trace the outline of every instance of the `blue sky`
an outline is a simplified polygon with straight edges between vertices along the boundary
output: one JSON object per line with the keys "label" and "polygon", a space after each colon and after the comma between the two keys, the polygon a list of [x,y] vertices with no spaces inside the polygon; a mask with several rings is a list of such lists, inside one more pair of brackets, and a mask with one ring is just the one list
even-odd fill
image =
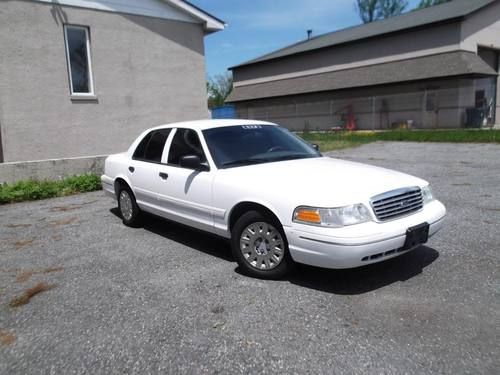
{"label": "blue sky", "polygon": [[[227,68],[282,47],[303,40],[306,36],[306,29],[313,29],[313,36],[359,24],[360,20],[354,6],[354,0],[204,0],[189,0],[194,4],[225,21],[228,25],[225,30],[205,37],[206,67],[207,74],[211,76],[225,72]],[[411,0],[408,9],[414,8],[419,1]]]}

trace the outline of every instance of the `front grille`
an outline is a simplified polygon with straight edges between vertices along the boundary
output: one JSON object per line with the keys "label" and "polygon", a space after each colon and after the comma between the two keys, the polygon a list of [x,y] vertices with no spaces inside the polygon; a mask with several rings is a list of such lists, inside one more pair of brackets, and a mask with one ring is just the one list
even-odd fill
{"label": "front grille", "polygon": [[411,188],[398,189],[381,194],[371,198],[371,205],[378,220],[385,221],[409,214],[423,208],[423,202],[421,190],[419,187],[409,187]]}

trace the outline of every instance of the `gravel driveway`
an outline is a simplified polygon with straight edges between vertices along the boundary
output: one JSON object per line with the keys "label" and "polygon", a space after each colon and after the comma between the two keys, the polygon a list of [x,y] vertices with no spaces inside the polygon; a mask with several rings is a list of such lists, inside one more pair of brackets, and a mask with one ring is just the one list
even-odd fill
{"label": "gravel driveway", "polygon": [[[337,271],[302,266],[285,281],[265,281],[248,278],[238,273],[226,241],[157,219],[148,218],[143,229],[125,228],[117,216],[114,203],[100,192],[44,201],[0,206],[0,374],[147,373],[321,373],[388,373],[497,374],[500,367],[500,285],[499,281],[500,203],[500,145],[376,143],[357,148],[335,152],[330,155],[395,169],[417,175],[430,181],[436,194],[448,207],[447,227],[425,246],[401,257],[361,269]],[[25,305],[11,307],[8,302],[41,281],[52,288],[36,295]]]}

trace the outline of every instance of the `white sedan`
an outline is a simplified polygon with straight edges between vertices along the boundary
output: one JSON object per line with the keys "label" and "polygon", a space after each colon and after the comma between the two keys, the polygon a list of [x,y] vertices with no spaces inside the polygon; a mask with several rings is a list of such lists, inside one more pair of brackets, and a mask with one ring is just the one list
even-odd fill
{"label": "white sedan", "polygon": [[291,269],[295,262],[329,268],[353,268],[392,258],[416,248],[441,229],[446,212],[444,205],[434,198],[428,183],[422,179],[387,169],[322,156],[315,148],[284,128],[272,123],[250,120],[206,120],[170,124],[150,129],[141,134],[125,153],[110,155],[105,162],[105,172],[101,179],[104,190],[117,200],[124,225],[137,226],[143,211],[230,239],[234,256],[242,270],[250,275],[263,278],[279,278]]}

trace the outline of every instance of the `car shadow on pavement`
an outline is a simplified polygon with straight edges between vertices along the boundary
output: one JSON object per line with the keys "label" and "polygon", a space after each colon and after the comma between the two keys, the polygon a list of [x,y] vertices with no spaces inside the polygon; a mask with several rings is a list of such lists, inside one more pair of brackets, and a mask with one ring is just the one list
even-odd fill
{"label": "car shadow on pavement", "polygon": [[[354,295],[366,293],[389,285],[398,282],[406,281],[419,274],[439,257],[439,252],[427,246],[422,246],[412,251],[392,259],[358,268],[342,270],[336,270],[300,265],[287,277],[283,281],[292,283],[298,286],[341,295]],[[229,262],[235,262],[231,252],[229,241],[215,235],[150,214],[144,214],[141,228],[183,245]],[[120,219],[121,217],[117,208],[113,208],[109,211]],[[242,274],[240,269],[235,265],[235,272]]]}
{"label": "car shadow on pavement", "polygon": [[[223,238],[174,222],[168,220],[164,218],[150,214],[144,213],[140,227],[146,230],[161,236],[165,238],[202,252],[219,258],[229,262],[234,262],[230,247],[229,242]],[[121,219],[118,208],[109,209],[111,213]]]}
{"label": "car shadow on pavement", "polygon": [[296,271],[288,277],[288,281],[296,285],[335,294],[346,295],[354,295],[366,293],[389,285],[398,282],[404,282],[422,273],[423,269],[430,265],[439,257],[439,252],[427,246],[422,246],[410,252],[386,261],[353,269],[337,270],[325,269],[303,265],[299,265]]}

